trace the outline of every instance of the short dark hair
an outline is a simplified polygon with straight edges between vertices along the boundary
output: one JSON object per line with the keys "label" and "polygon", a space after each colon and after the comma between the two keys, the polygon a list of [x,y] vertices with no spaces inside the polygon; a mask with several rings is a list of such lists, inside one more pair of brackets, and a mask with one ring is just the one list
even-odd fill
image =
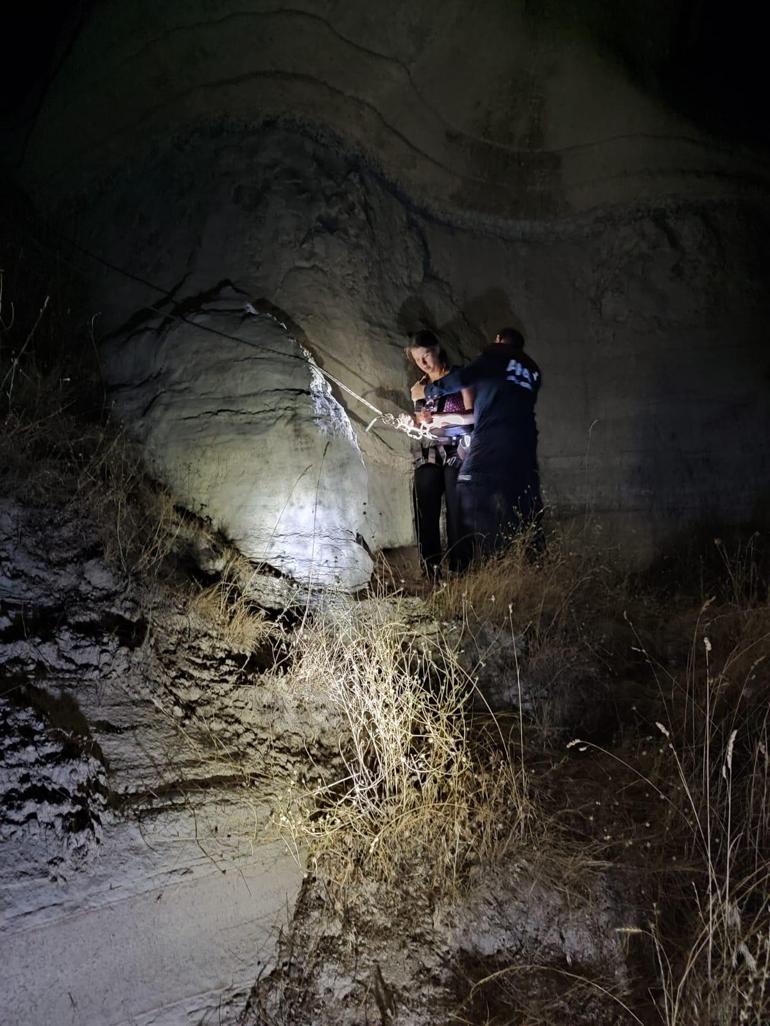
{"label": "short dark hair", "polygon": [[511,344],[518,349],[524,349],[524,338],[520,331],[512,327],[504,327],[498,331],[497,336],[504,342]]}
{"label": "short dark hair", "polygon": [[408,348],[440,348],[440,343],[435,333],[429,330],[420,330],[413,335]]}

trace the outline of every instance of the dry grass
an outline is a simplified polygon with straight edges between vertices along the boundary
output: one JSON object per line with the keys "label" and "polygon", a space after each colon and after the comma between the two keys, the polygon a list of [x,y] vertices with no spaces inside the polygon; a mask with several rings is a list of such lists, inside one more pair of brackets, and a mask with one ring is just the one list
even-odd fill
{"label": "dry grass", "polygon": [[552,1026],[563,1023],[572,1026],[647,1026],[617,992],[617,982],[611,978],[598,978],[590,969],[544,964],[522,962],[490,973],[468,975],[467,984],[468,992],[452,1018],[460,1026],[507,1026],[514,1023],[529,1026]]}
{"label": "dry grass", "polygon": [[292,794],[279,814],[281,825],[294,850],[306,849],[311,865],[339,887],[359,872],[377,879],[392,879],[401,871],[427,872],[434,888],[452,887],[475,862],[491,862],[524,834],[530,815],[524,767],[472,746],[469,707],[473,683],[461,666],[451,645],[434,632],[430,639],[398,601],[371,600],[362,604],[344,603],[308,619],[294,638],[294,664],[286,685],[327,706],[344,727],[340,747],[344,770],[338,779],[310,793]]}
{"label": "dry grass", "polygon": [[[689,632],[687,664],[670,669],[622,619],[634,600],[626,577],[578,539],[554,536],[545,551],[533,555],[532,539],[520,535],[507,551],[433,592],[429,606],[436,621],[458,623],[470,634],[485,624],[507,625],[520,640],[521,674],[560,676],[569,668],[616,674],[619,655],[602,641],[607,622],[627,632],[626,644],[642,651],[636,670],[657,683],[657,697],[626,731],[622,750],[583,745],[591,773],[606,759],[652,796],[641,817],[649,831],[637,869],[657,901],[642,911],[657,979],[652,983],[659,1020],[667,1026],[765,1026],[770,1020],[770,730],[770,606],[753,539],[732,551],[717,541],[722,580],[719,603],[707,602],[692,617],[669,596],[653,598],[647,611],[668,633],[679,623]],[[489,868],[508,851],[538,835],[545,872],[569,885],[592,863],[611,869],[637,835],[630,830],[619,848],[616,837],[590,835],[593,812],[585,814],[585,830],[564,831],[562,823],[574,824],[574,785],[552,795],[547,809],[528,772],[550,744],[549,759],[573,773],[556,733],[514,725],[513,742],[492,716],[482,729],[470,710],[475,680],[461,665],[451,637],[415,621],[415,609],[392,598],[342,602],[306,616],[291,640],[286,687],[329,710],[330,719],[340,723],[341,775],[311,791],[290,786],[278,816],[284,837],[331,884],[339,888],[358,876],[396,882],[401,873],[420,874],[430,888],[451,892],[474,866]],[[97,376],[36,360],[35,341],[51,311],[46,301],[34,306],[26,327],[12,313],[0,279],[0,487],[24,500],[68,507],[97,525],[107,558],[126,573],[145,578],[158,572],[173,549],[181,520],[170,495],[147,478],[140,457],[123,433],[106,423]],[[250,654],[272,638],[275,628],[245,596],[250,567],[233,554],[216,584],[195,592],[189,608],[214,626],[228,648]],[[512,992],[511,1003],[523,1021],[548,1021],[547,1005],[538,1020]],[[606,795],[618,807],[616,779]],[[638,792],[622,784],[633,805]],[[507,981],[527,967],[505,970]],[[646,751],[661,748],[651,763]]]}
{"label": "dry grass", "polygon": [[[121,428],[109,422],[96,345],[92,336],[75,339],[58,269],[52,273],[52,291],[39,302],[33,302],[27,290],[15,304],[5,288],[6,275],[0,270],[0,483],[5,492],[28,504],[58,505],[66,516],[68,512],[93,522],[102,538],[106,559],[127,574],[154,575],[172,548],[180,522],[169,493],[148,478],[138,451]],[[28,284],[15,275],[17,288]]]}
{"label": "dry grass", "polygon": [[[305,624],[294,640],[294,670],[288,683],[327,704],[342,723],[344,772],[333,784],[291,795],[281,812],[283,832],[325,880],[342,887],[356,876],[397,881],[399,874],[427,864],[432,887],[451,890],[475,863],[489,868],[513,844],[526,846],[536,871],[555,886],[579,892],[581,877],[632,867],[643,894],[637,928],[631,913],[627,934],[645,936],[651,976],[638,978],[633,1007],[623,1003],[601,977],[569,972],[570,982],[603,1003],[609,1021],[636,1022],[655,1014],[665,1026],[759,1026],[770,1021],[769,768],[770,610],[749,545],[730,557],[718,542],[723,602],[684,608],[685,599],[649,592],[638,597],[653,637],[643,636],[624,613],[634,598],[626,578],[600,559],[559,544],[533,562],[523,542],[463,579],[451,581],[431,597],[431,609],[445,620],[460,619],[466,634],[492,618],[528,638],[521,650],[521,674],[528,678],[544,662],[569,663],[578,647],[598,649],[597,630],[612,620],[633,656],[643,703],[622,727],[619,748],[588,742],[568,753],[557,739],[513,717],[513,742],[493,716],[485,733],[468,708],[474,685],[439,629],[428,640],[411,607],[383,599],[331,609]],[[491,979],[501,1003],[490,1022],[514,1013],[544,1023],[557,1007],[525,986],[500,997],[499,986],[528,968],[520,964]],[[656,654],[655,625],[668,646],[673,629],[688,632],[692,644],[675,646],[683,662],[672,668]],[[546,975],[561,972],[558,965],[538,967]],[[656,1003],[642,1011],[648,987]],[[585,759],[585,778],[581,784],[578,760]],[[556,785],[548,791],[549,764]]]}
{"label": "dry grass", "polygon": [[[720,594],[720,602],[708,601],[694,614],[682,609],[683,598],[649,591],[641,598],[652,645],[635,630],[624,613],[636,601],[623,575],[612,571],[610,562],[560,542],[534,560],[526,538],[463,579],[452,580],[434,595],[434,607],[441,615],[462,618],[467,632],[484,621],[506,622],[528,643],[521,648],[521,673],[531,680],[546,663],[561,673],[581,647],[599,655],[598,666],[612,653],[598,651],[597,632],[603,623],[613,621],[639,656],[636,669],[645,708],[635,713],[637,741],[629,724],[623,725],[623,748],[614,750],[583,742],[592,765],[604,761],[608,792],[582,795],[579,784],[568,783],[543,806],[539,788],[528,792],[549,851],[540,869],[570,886],[593,865],[637,864],[647,893],[658,896],[647,908],[648,936],[658,973],[655,1008],[664,1026],[726,1026],[770,1023],[770,794],[768,716],[770,693],[770,612],[766,579],[757,563],[756,536],[730,550],[717,538],[714,547],[722,573],[708,582]],[[655,629],[669,640],[674,627],[691,634],[690,655],[671,670],[655,653]],[[585,806],[583,830],[571,834],[563,827],[576,821],[575,801]],[[553,751],[553,761],[563,782],[574,770]],[[526,754],[527,765],[538,765],[536,754]],[[552,743],[545,730],[533,735]],[[618,672],[611,657],[605,669]]]}
{"label": "dry grass", "polygon": [[628,660],[630,632],[626,617],[633,617],[639,602],[627,574],[609,555],[586,545],[581,537],[555,527],[545,550],[536,553],[530,534],[517,537],[509,547],[462,577],[451,578],[432,593],[430,601],[435,617],[460,624],[466,649],[478,654],[480,663],[486,663],[489,650],[501,680],[506,673],[499,654],[504,650],[526,679],[526,708],[530,727],[536,727],[542,744],[551,744],[562,736],[576,708],[594,693],[596,715],[607,698],[608,682],[623,674]]}
{"label": "dry grass", "polygon": [[[637,931],[650,939],[659,979],[653,989],[660,1021],[667,1026],[762,1026],[770,1021],[770,779],[768,704],[770,697],[770,606],[757,585],[757,576],[733,563],[725,579],[728,603],[706,602],[688,622],[692,640],[689,657],[680,671],[668,671],[648,653],[648,664],[657,681],[659,702],[652,732],[635,752],[600,752],[616,760],[650,797],[642,812],[650,821],[641,869],[656,900],[646,911],[648,927]],[[640,757],[642,748],[661,752],[651,762]],[[584,742],[573,742],[586,751],[596,747]]]}
{"label": "dry grass", "polygon": [[166,488],[149,478],[138,448],[126,435],[124,429],[107,424],[94,442],[90,457],[78,467],[75,493],[72,501],[96,521],[103,546],[104,557],[111,565],[119,567],[125,574],[146,578],[156,575],[174,549],[178,533],[187,519],[185,514],[176,508],[172,495]]}
{"label": "dry grass", "polygon": [[462,576],[454,576],[434,592],[433,600],[437,613],[447,618],[461,619],[469,615],[488,622],[507,623],[511,612],[517,625],[529,625],[542,635],[558,627],[578,609],[584,599],[592,609],[607,607],[607,598],[619,582],[618,574],[602,554],[588,548],[568,532],[555,529],[548,545],[540,552],[535,548],[534,529],[517,534],[508,547]]}
{"label": "dry grass", "polygon": [[692,866],[688,890],[680,897],[690,925],[687,937],[671,935],[664,915],[651,924],[661,980],[662,1017],[667,1026],[727,1026],[734,1023],[766,1024],[770,1019],[770,776],[768,760],[768,700],[770,696],[770,607],[766,604],[747,609],[736,569],[731,578],[735,600],[731,608],[711,609],[708,603],[701,609],[689,664],[682,680],[674,679],[665,718],[656,725],[666,741],[687,855]]}
{"label": "dry grass", "polygon": [[231,651],[253,653],[267,642],[277,642],[284,632],[279,621],[268,619],[264,612],[248,599],[244,591],[244,584],[254,572],[246,558],[235,550],[229,550],[218,580],[213,584],[196,590],[189,600],[188,611],[199,617],[214,629],[219,640]]}
{"label": "dry grass", "polygon": [[0,363],[0,376],[5,382],[0,419],[0,482],[3,492],[31,505],[59,506],[63,516],[72,515],[93,524],[102,542],[105,559],[126,574],[144,577],[156,575],[173,548],[185,515],[176,509],[170,492],[148,477],[139,450],[121,427],[110,422],[104,413],[93,381],[74,380],[64,373],[60,363],[43,369],[30,354],[27,359]]}

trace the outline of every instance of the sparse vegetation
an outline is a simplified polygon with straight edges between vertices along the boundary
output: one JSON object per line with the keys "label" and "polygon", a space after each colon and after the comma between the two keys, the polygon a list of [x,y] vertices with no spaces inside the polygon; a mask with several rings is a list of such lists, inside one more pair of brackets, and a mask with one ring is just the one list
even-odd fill
{"label": "sparse vegetation", "polygon": [[[433,597],[433,612],[461,618],[467,632],[489,615],[530,641],[522,650],[520,673],[526,678],[544,658],[587,647],[600,667],[614,655],[593,633],[610,618],[632,654],[637,691],[625,696],[625,714],[606,739],[564,743],[526,720],[498,732],[497,755],[517,784],[483,795],[483,817],[503,828],[505,843],[477,834],[475,850],[464,857],[491,865],[507,845],[534,855],[527,843],[539,839],[538,871],[569,886],[596,866],[634,872],[636,886],[627,938],[640,946],[635,996],[613,994],[607,982],[554,965],[534,967],[531,976],[564,973],[572,988],[605,1003],[624,1022],[659,1021],[667,1026],[722,1026],[770,1022],[770,944],[768,718],[770,639],[770,604],[752,542],[730,554],[719,539],[714,546],[723,574],[708,581],[722,598],[700,604],[697,594],[656,594],[654,583],[633,581],[570,545],[532,561],[521,543],[466,578],[453,581]],[[436,835],[421,834],[420,808],[372,800],[388,793],[382,745],[416,782],[420,774],[409,762],[423,752],[418,741],[426,732],[402,693],[405,662],[400,643],[413,653],[421,629],[410,619],[389,621],[394,636],[383,648],[382,607],[374,602],[357,629],[348,616],[317,623],[302,641],[297,680],[329,681],[347,709],[359,759],[336,789],[315,792],[305,840],[316,869],[345,882],[356,872],[390,874],[418,837],[425,836],[425,850],[441,851],[445,866],[453,860],[435,839],[451,836],[438,818]],[[466,699],[474,684],[443,656],[426,661],[420,648],[409,690],[447,703],[439,751],[447,753],[447,727],[470,760],[479,760],[478,737]],[[490,1023],[509,1021],[501,1010],[501,989],[509,991],[508,1015],[534,994],[516,977],[497,971],[473,983],[474,1007],[486,1006]],[[448,813],[474,800],[472,788],[439,759],[431,768],[444,787],[424,790]],[[389,728],[398,718],[367,709],[367,701],[390,694],[404,714],[394,735]],[[389,680],[399,683],[391,693],[383,681],[383,666],[401,668]],[[585,760],[590,774],[599,766],[605,783],[583,781]],[[527,1005],[531,1021],[548,1022],[556,1007],[545,1004],[539,1020]],[[434,675],[455,684],[442,693],[429,688]],[[398,825],[409,824],[402,838],[391,826],[394,807],[402,811]],[[437,634],[433,643],[454,654],[457,643]],[[511,793],[521,801],[512,816]],[[379,848],[386,858],[369,858]]]}
{"label": "sparse vegetation", "polygon": [[340,602],[307,619],[293,637],[294,660],[285,684],[327,707],[344,726],[340,752],[344,768],[339,778],[309,793],[291,794],[279,819],[294,849],[306,849],[313,866],[338,888],[360,874],[391,881],[401,871],[425,873],[432,887],[442,890],[455,886],[473,864],[493,861],[525,835],[530,816],[525,766],[506,757],[472,725],[471,702],[474,681],[461,665],[454,647],[434,625],[427,624],[415,604],[377,598],[360,603]]}
{"label": "sparse vegetation", "polygon": [[189,612],[203,619],[214,631],[228,649],[250,654],[269,641],[277,641],[284,631],[280,624],[266,616],[245,593],[244,584],[254,572],[247,560],[234,549],[228,548],[223,558],[223,565],[217,580],[212,584],[193,589],[188,606]]}
{"label": "sparse vegetation", "polygon": [[[338,774],[314,766],[312,788],[287,777],[275,819],[291,848],[336,896],[368,879],[397,888],[406,874],[441,901],[460,894],[473,872],[490,872],[516,853],[526,858],[532,871],[568,890],[596,868],[629,881],[625,932],[635,976],[624,995],[591,966],[547,965],[479,966],[458,998],[457,1022],[556,1022],[571,1005],[597,1003],[596,1022],[658,1022],[665,1026],[763,1026],[770,1021],[770,730],[770,605],[758,537],[734,549],[718,539],[696,575],[701,592],[660,588],[653,577],[632,579],[616,562],[573,537],[554,535],[545,550],[535,553],[528,537],[518,538],[505,553],[435,591],[427,601],[404,597],[391,577],[390,594],[327,601],[295,611],[280,627],[248,597],[249,564],[225,545],[217,571],[192,580],[179,569],[166,583],[230,650],[248,655],[282,634],[281,674],[286,691],[324,708],[339,727]],[[120,429],[109,424],[96,371],[65,375],[61,361],[41,359],[33,343],[50,307],[23,332],[5,297],[0,304],[0,480],[6,496],[71,509],[96,527],[105,558],[127,576],[152,581],[178,555],[180,530],[202,530],[174,506],[173,496],[148,477],[137,452]],[[568,737],[533,705],[494,716],[480,700],[479,667],[462,658],[463,644],[491,625],[509,632],[517,681],[547,680],[556,694],[568,694],[578,681],[612,712],[587,735],[578,719]]]}
{"label": "sparse vegetation", "polygon": [[508,623],[512,614],[519,630],[544,639],[561,630],[577,615],[582,619],[603,614],[610,605],[616,609],[617,592],[626,579],[609,561],[606,554],[587,547],[583,538],[569,531],[554,528],[549,543],[543,547],[536,546],[535,529],[520,532],[505,550],[461,576],[452,576],[433,593],[432,601],[437,614],[450,619],[471,618],[488,622]]}
{"label": "sparse vegetation", "polygon": [[176,508],[171,493],[149,477],[138,450],[120,426],[111,423],[104,415],[90,420],[77,410],[78,399],[69,389],[58,371],[45,372],[30,363],[23,373],[24,388],[17,392],[11,412],[7,412],[0,425],[0,480],[5,491],[33,504],[56,502],[64,511],[71,510],[91,521],[100,535],[106,560],[124,573],[148,577],[157,573],[174,547],[175,538],[184,517]]}
{"label": "sparse vegetation", "polygon": [[[663,701],[664,717],[654,725],[666,741],[655,787],[668,793],[684,875],[664,870],[661,874],[662,895],[650,924],[660,976],[662,1017],[666,1026],[744,1024],[755,1026],[770,1022],[770,807],[768,761],[768,661],[770,657],[770,607],[767,602],[747,607],[745,586],[738,586],[740,566],[727,563],[733,596],[731,605],[718,607],[706,602],[697,618],[689,664],[683,676],[672,675]],[[680,922],[672,914],[674,902]]]}

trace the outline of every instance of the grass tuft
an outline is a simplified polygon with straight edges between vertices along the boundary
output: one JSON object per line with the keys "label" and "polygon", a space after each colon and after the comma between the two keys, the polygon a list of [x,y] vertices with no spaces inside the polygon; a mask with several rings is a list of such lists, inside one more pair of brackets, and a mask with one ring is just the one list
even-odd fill
{"label": "grass tuft", "polygon": [[197,589],[191,596],[188,607],[189,612],[205,621],[215,632],[222,644],[230,650],[249,654],[255,652],[267,643],[276,642],[283,633],[280,623],[267,617],[264,611],[254,604],[244,592],[243,584],[254,572],[247,559],[235,550],[230,550],[225,557],[223,566],[218,579],[215,583]]}
{"label": "grass tuft", "polygon": [[428,634],[414,616],[413,605],[373,598],[365,603],[339,603],[307,620],[295,636],[293,666],[286,685],[326,706],[343,725],[340,744],[342,773],[334,780],[308,793],[293,794],[279,813],[279,821],[294,850],[306,850],[311,866],[340,887],[359,874],[390,881],[407,868],[426,870],[433,887],[442,890],[455,886],[474,864],[491,862],[524,836],[531,816],[524,765],[510,763],[493,743],[478,744],[470,711],[474,682],[460,664],[455,649],[439,631]]}

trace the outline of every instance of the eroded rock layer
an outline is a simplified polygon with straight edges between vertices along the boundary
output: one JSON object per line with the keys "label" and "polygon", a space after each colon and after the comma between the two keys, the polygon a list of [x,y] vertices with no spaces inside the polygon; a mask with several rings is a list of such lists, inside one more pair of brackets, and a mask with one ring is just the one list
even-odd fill
{"label": "eroded rock layer", "polygon": [[90,1026],[124,1023],[167,1025],[232,1021],[254,980],[255,960],[270,964],[278,927],[300,884],[296,864],[266,827],[274,767],[293,765],[296,730],[280,691],[254,691],[254,670],[246,668],[249,653],[227,644],[178,596],[132,588],[102,560],[93,523],[74,512],[4,501],[0,510],[0,795],[0,932],[3,938],[3,1017],[21,1026],[59,1020]]}

